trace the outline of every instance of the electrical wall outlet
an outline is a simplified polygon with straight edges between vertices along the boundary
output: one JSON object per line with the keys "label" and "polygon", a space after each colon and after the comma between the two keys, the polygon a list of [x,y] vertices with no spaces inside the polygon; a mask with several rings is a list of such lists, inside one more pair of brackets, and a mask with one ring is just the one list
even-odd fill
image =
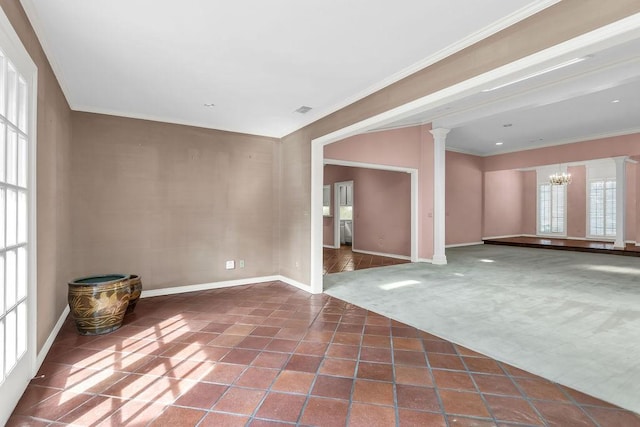
{"label": "electrical wall outlet", "polygon": [[225,266],[227,270],[235,269],[235,261],[233,260],[227,260]]}
{"label": "electrical wall outlet", "polygon": [[243,260],[239,260],[239,268],[245,268],[245,261]]}

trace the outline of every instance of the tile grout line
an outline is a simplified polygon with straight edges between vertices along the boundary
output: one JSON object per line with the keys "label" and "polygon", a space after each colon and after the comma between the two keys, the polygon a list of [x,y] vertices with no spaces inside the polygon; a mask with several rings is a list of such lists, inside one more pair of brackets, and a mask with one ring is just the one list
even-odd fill
{"label": "tile grout line", "polygon": [[[312,392],[317,380],[322,363],[322,360],[317,369],[314,377],[305,396],[305,400],[299,414],[296,422],[296,426],[300,425],[303,416],[308,406],[310,400],[312,396]],[[316,322],[318,318],[324,310],[329,304],[330,298],[323,303],[322,308],[316,315],[311,323],[311,325]],[[330,340],[325,351],[325,355],[327,353],[330,346],[333,342],[334,337],[337,332],[337,325],[333,332]],[[324,293],[320,295],[325,295]]]}
{"label": "tile grout line", "polygon": [[554,382],[556,386],[560,391],[560,392],[564,394],[574,406],[578,407],[581,412],[598,427],[602,427],[599,422],[588,413],[582,405],[581,405],[568,393],[558,384]]}
{"label": "tile grout line", "polygon": [[356,364],[353,375],[352,380],[351,390],[349,398],[349,405],[347,410],[347,414],[345,422],[348,426],[349,421],[351,417],[351,412],[353,404],[353,399],[355,391],[355,387],[357,379],[358,369],[359,371],[360,358],[362,351],[362,345],[364,338],[364,333],[366,324],[366,320],[368,316],[368,311],[367,311],[361,331],[360,336],[360,342],[357,356],[356,360]]}
{"label": "tile grout line", "polygon": [[546,427],[549,425],[546,419],[543,415],[538,409],[535,405],[533,401],[530,397],[518,382],[516,378],[512,375],[510,371],[503,366],[503,363],[497,361],[498,364],[507,377],[520,393],[522,399],[526,401],[536,414]]}
{"label": "tile grout line", "polygon": [[492,419],[497,426],[498,421],[494,414],[485,397],[478,386],[474,377],[471,373],[476,372],[470,370],[463,356],[458,353],[458,357],[459,357],[465,369],[467,374],[471,379],[477,391],[477,393],[480,397],[487,411]]}
{"label": "tile grout line", "polygon": [[395,358],[395,351],[393,336],[393,330],[390,322],[389,329],[389,341],[391,356],[392,372],[393,388],[394,408],[396,419],[396,427],[400,427],[400,413],[398,401],[397,388],[397,380]]}
{"label": "tile grout line", "polygon": [[[436,381],[435,376],[433,373],[433,367],[431,366],[431,362],[428,356],[429,352],[426,350],[423,337],[419,337],[426,364],[426,366],[432,382],[433,388],[441,410],[440,412],[444,420],[446,426],[450,427],[450,423],[447,414],[442,398],[440,394],[440,389]],[[420,329],[414,328],[418,330]]]}

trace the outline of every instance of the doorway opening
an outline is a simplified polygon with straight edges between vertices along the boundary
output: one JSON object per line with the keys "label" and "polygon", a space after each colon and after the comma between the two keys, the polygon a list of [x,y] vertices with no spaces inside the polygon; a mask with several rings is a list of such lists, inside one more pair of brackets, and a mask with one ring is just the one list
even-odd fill
{"label": "doorway opening", "polygon": [[353,246],[354,233],[353,224],[353,213],[354,209],[353,204],[353,199],[354,185],[353,181],[345,181],[334,183],[334,219],[334,248],[338,248],[342,245]]}
{"label": "doorway opening", "polygon": [[324,157],[324,146],[368,131],[389,127],[413,116],[431,114],[423,119],[423,123],[431,123],[438,118],[438,109],[455,101],[460,101],[478,93],[492,85],[503,83],[510,78],[520,78],[555,63],[560,63],[568,59],[581,56],[593,50],[625,41],[635,37],[638,30],[638,22],[636,17],[629,17],[559,44],[537,52],[450,86],[340,129],[311,140],[311,187],[310,220],[311,224],[310,249],[311,260],[310,267],[310,289],[312,293],[321,293],[323,289],[322,260],[322,192]]}

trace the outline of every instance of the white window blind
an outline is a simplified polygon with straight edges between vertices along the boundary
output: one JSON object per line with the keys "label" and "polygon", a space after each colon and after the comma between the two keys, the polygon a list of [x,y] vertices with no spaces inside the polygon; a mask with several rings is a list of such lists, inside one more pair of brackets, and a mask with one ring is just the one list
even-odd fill
{"label": "white window blind", "polygon": [[616,237],[616,181],[613,177],[604,179],[590,180],[589,185],[589,235],[596,237]]}
{"label": "white window blind", "polygon": [[565,206],[566,190],[566,186],[552,185],[548,183],[544,183],[538,185],[538,234],[559,234],[563,235],[565,232],[565,222],[566,210]]}

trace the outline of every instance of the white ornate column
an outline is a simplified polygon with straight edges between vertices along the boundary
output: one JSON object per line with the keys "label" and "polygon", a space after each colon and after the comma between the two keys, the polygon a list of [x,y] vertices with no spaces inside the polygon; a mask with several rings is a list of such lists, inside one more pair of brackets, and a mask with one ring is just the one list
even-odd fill
{"label": "white ornate column", "polygon": [[627,157],[616,157],[614,159],[616,166],[616,236],[614,246],[614,248],[620,249],[624,249],[625,245],[626,217],[626,163]]}
{"label": "white ornate column", "polygon": [[450,130],[443,128],[438,128],[430,131],[434,138],[434,199],[433,204],[434,208],[433,215],[434,228],[433,233],[433,256],[432,260],[433,264],[442,265],[447,263],[445,252],[445,148],[446,136]]}

